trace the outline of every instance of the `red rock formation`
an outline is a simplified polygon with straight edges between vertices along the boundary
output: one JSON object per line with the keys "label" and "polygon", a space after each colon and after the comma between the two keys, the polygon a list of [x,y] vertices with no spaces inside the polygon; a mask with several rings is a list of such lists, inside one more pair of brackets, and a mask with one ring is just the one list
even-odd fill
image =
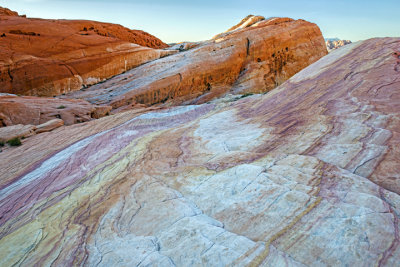
{"label": "red rock formation", "polygon": [[7,8],[0,7],[0,16],[18,16],[18,13]]}
{"label": "red rock formation", "polygon": [[321,33],[317,25],[303,20],[295,20],[287,18],[274,18],[262,21],[259,17],[249,17],[232,31],[221,34],[217,39],[204,42],[187,51],[143,65],[103,83],[92,87],[84,92],[76,92],[66,96],[70,98],[83,98],[93,103],[111,105],[115,108],[123,108],[138,104],[150,105],[169,101],[168,104],[192,103],[202,103],[229,92],[240,93],[269,91],[282,83],[300,70],[327,54],[325,43]]}
{"label": "red rock formation", "polygon": [[51,96],[79,89],[119,74],[144,63],[174,52],[151,49],[155,48],[163,48],[167,46],[158,39],[142,31],[133,31],[119,25],[89,21],[48,20],[27,18],[8,15],[9,11],[2,11],[0,18],[0,48],[2,52],[0,56],[0,93],[10,93],[26,95]]}
{"label": "red rock formation", "polygon": [[96,119],[105,116],[111,109],[111,107],[103,106],[95,106],[83,100],[34,97],[21,97],[10,95],[0,95],[0,127],[9,126],[18,124],[29,125],[39,125],[47,122],[53,119],[62,119],[66,125],[69,125],[87,121],[96,118]]}
{"label": "red rock formation", "polygon": [[76,20],[61,20],[61,23],[67,25],[72,28],[76,31],[83,35],[87,34],[89,35],[94,33],[101,36],[106,37],[110,37],[147,47],[157,49],[167,48],[169,46],[164,43],[159,39],[152,35],[146,32],[139,30],[132,30],[117,24],[94,22],[96,21]]}

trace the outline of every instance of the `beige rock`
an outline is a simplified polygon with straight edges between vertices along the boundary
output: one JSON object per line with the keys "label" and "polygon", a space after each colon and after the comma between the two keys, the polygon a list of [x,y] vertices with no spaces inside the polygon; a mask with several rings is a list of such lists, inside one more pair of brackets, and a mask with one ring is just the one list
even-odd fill
{"label": "beige rock", "polygon": [[4,143],[12,139],[17,138],[23,138],[31,136],[35,134],[36,128],[35,126],[31,125],[24,125],[18,124],[20,125],[15,125],[7,127],[0,128],[0,142]]}
{"label": "beige rock", "polygon": [[253,26],[257,23],[265,20],[265,17],[261,16],[248,15],[247,17],[246,17],[240,22],[236,25],[232,27],[223,33],[217,35],[213,37],[213,39],[217,39],[222,37],[234,31],[246,28],[252,26]]}
{"label": "beige rock", "polygon": [[37,126],[35,131],[36,133],[37,134],[45,132],[48,132],[53,130],[64,125],[64,121],[61,119],[54,119],[49,121],[48,121],[45,123]]}

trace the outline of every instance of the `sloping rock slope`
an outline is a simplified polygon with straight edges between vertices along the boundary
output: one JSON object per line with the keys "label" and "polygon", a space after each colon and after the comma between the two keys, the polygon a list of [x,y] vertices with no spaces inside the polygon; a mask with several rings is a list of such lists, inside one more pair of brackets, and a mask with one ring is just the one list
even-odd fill
{"label": "sloping rock slope", "polygon": [[110,106],[99,106],[91,104],[86,101],[78,99],[63,99],[39,97],[21,97],[14,95],[4,95],[0,94],[0,127],[9,126],[18,124],[29,125],[27,124],[38,125],[54,119],[62,119],[66,125],[84,122],[93,119],[97,119],[103,117],[112,110]]}
{"label": "sloping rock slope", "polygon": [[400,197],[400,143],[400,38],[385,38],[352,44],[335,51],[299,73],[271,93],[260,96],[251,96],[234,102],[177,107],[138,115],[132,111],[73,126],[65,127],[24,140],[23,146],[0,153],[0,265],[45,266],[77,265],[98,266],[226,266],[396,266],[400,260],[399,231]]}
{"label": "sloping rock slope", "polygon": [[164,48],[168,46],[148,33],[128,29],[119,25],[91,21],[47,20],[21,17],[3,8],[0,12],[0,93],[8,93],[41,96],[52,96],[80,89],[85,86],[91,85],[147,62],[172,53],[174,51],[166,51],[152,48]]}
{"label": "sloping rock slope", "polygon": [[[143,65],[98,85],[90,87],[85,91],[80,91],[67,95],[68,98],[82,98],[92,103],[110,105],[114,108],[129,107],[136,104],[150,105],[169,101],[170,105],[185,103],[204,103],[214,98],[230,92],[237,93],[256,93],[269,91],[279,85],[305,67],[327,54],[325,43],[321,33],[317,25],[303,20],[295,20],[288,18],[273,18],[266,20],[261,17],[250,16],[229,31],[212,40],[197,44],[188,45],[188,47],[196,47],[187,51]],[[183,44],[182,50],[187,45]]]}

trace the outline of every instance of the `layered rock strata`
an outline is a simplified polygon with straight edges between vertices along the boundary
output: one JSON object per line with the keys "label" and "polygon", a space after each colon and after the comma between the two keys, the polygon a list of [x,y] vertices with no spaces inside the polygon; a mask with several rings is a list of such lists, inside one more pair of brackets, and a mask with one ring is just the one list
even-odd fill
{"label": "layered rock strata", "polygon": [[52,119],[54,120],[47,121],[47,122],[37,126],[31,125],[24,125],[20,124],[7,127],[4,127],[0,128],[0,141],[4,146],[4,143],[13,139],[18,138],[24,139],[33,135],[51,131],[64,125],[64,121],[60,119]]}
{"label": "layered rock strata", "polygon": [[115,265],[140,266],[376,266],[396,266],[400,260],[399,231],[400,197],[400,150],[400,38],[385,38],[356,43],[335,51],[299,73],[269,94],[250,96],[233,102],[184,106],[138,114],[130,111],[83,124],[59,128],[49,133],[31,137],[20,147],[0,153],[0,265],[43,266],[64,265],[111,266]]}
{"label": "layered rock strata", "polygon": [[7,8],[0,7],[0,16],[16,16],[20,15],[18,13]]}
{"label": "layered rock strata", "polygon": [[2,52],[0,56],[0,93],[8,93],[39,96],[52,96],[76,90],[97,83],[147,62],[174,53],[174,51],[166,51],[152,48],[164,48],[168,46],[148,33],[128,29],[119,25],[91,21],[49,20],[28,18],[15,15],[3,9],[0,13],[0,48]]}
{"label": "layered rock strata", "polygon": [[260,17],[249,17],[238,26],[214,39],[200,43],[185,43],[175,46],[179,49],[187,51],[148,63],[113,78],[103,83],[91,87],[84,91],[74,92],[65,96],[71,98],[82,98],[92,103],[110,105],[115,109],[126,108],[139,104],[151,105],[168,102],[168,105],[203,103],[227,93],[257,93],[266,92],[276,87],[305,67],[327,54],[325,43],[321,33],[317,25],[303,20],[295,20],[288,18],[273,18],[266,20]]}

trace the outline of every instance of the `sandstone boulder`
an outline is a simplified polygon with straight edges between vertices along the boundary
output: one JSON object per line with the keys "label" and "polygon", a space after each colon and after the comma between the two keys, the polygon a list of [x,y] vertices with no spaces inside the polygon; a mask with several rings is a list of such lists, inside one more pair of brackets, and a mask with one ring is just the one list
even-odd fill
{"label": "sandstone boulder", "polygon": [[[91,21],[49,20],[20,17],[7,15],[6,19],[0,19],[0,51],[0,93],[8,93],[38,96],[52,96],[79,89],[97,83],[147,62],[175,52],[157,49],[168,47],[163,42],[147,33],[140,31],[134,31],[118,25]],[[0,18],[5,14],[4,9],[0,14]]]}
{"label": "sandstone boulder", "polygon": [[273,18],[263,21],[259,16],[253,20],[252,16],[231,31],[225,33],[219,38],[196,44],[196,47],[175,55],[164,58],[145,64],[105,82],[91,87],[84,91],[79,91],[67,94],[66,98],[81,98],[95,104],[110,105],[115,109],[127,108],[139,104],[152,105],[166,102],[170,105],[185,103],[203,103],[227,93],[257,93],[266,92],[276,87],[305,67],[327,54],[325,43],[321,33],[317,25],[303,20],[295,20],[288,18]]}
{"label": "sandstone boulder", "polygon": [[44,132],[48,132],[60,127],[64,125],[64,121],[61,119],[53,119],[37,126],[35,132],[37,134],[43,133]]}

